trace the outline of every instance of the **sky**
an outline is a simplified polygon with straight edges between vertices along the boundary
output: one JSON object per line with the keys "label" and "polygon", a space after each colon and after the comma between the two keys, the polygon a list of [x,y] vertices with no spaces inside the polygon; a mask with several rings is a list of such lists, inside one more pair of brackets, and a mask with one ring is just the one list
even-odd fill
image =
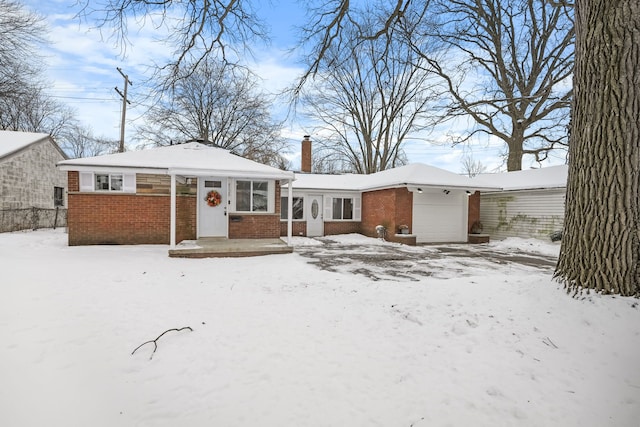
{"label": "sky", "polygon": [[[150,75],[149,64],[165,62],[171,55],[171,48],[156,41],[159,35],[152,26],[129,28],[129,44],[124,52],[112,37],[109,29],[100,31],[91,22],[84,22],[77,18],[78,6],[75,0],[22,0],[27,7],[45,17],[50,31],[49,38],[51,43],[46,49],[43,66],[45,78],[52,83],[48,94],[76,109],[78,118],[93,129],[95,135],[116,140],[120,138],[122,98],[116,91],[116,87],[122,92],[124,88],[124,79],[117,68],[127,75],[132,83],[128,88],[128,98],[132,104],[127,105],[125,140],[129,140],[135,125],[143,122],[146,109],[145,100],[145,81]],[[267,91],[274,93],[291,85],[304,70],[291,50],[296,44],[299,29],[306,21],[305,10],[294,0],[258,1],[259,13],[271,28],[271,44],[255,48],[252,68],[262,79],[262,84]],[[452,147],[447,141],[447,134],[459,134],[472,125],[470,121],[462,119],[455,123],[441,126],[428,135],[410,135],[404,147],[410,163],[420,162],[443,168],[457,173],[462,172],[462,160],[465,155],[483,164],[489,172],[506,170],[501,155],[504,150],[503,144],[495,137],[479,135],[471,148],[463,146]],[[291,141],[289,157],[294,170],[299,168],[300,143],[304,135],[313,133],[312,124],[297,117],[296,121],[288,122],[283,130],[283,136]],[[559,152],[546,165],[564,164],[564,156]],[[283,118],[287,107],[281,104],[280,113]],[[540,166],[524,162],[523,168]]]}

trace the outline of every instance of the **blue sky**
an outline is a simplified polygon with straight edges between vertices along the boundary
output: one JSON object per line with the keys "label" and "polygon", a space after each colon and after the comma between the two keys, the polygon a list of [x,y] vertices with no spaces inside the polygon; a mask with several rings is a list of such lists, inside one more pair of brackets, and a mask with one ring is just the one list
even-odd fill
{"label": "blue sky", "polygon": [[[45,76],[51,83],[49,94],[76,109],[80,120],[91,127],[96,135],[119,140],[122,100],[114,88],[123,89],[124,80],[116,68],[120,67],[134,84],[129,87],[129,98],[132,103],[127,109],[127,135],[132,132],[135,124],[144,120],[146,90],[143,83],[149,74],[148,64],[164,62],[171,53],[171,49],[156,41],[158,34],[151,25],[140,29],[131,27],[129,33],[130,45],[123,56],[121,50],[109,36],[109,29],[101,31],[74,17],[78,7],[75,0],[22,0],[28,7],[46,17],[52,43],[45,53],[44,64]],[[305,10],[294,0],[259,1],[260,15],[271,26],[271,45],[255,48],[254,71],[263,78],[265,89],[275,92],[291,84],[303,70],[296,57],[288,52],[295,44],[298,35],[296,28],[306,23]],[[410,162],[423,162],[455,172],[462,172],[461,159],[468,152],[491,171],[504,168],[500,155],[503,150],[502,144],[495,138],[484,136],[477,137],[472,150],[461,146],[453,148],[447,144],[446,133],[460,133],[471,123],[461,121],[441,127],[427,137],[430,141],[415,136],[406,142],[405,149]],[[297,122],[287,124],[282,135],[292,140],[290,158],[294,168],[299,167],[299,142],[305,134],[312,133],[310,124]],[[565,163],[559,154],[550,164]],[[523,164],[523,169],[533,165]]]}

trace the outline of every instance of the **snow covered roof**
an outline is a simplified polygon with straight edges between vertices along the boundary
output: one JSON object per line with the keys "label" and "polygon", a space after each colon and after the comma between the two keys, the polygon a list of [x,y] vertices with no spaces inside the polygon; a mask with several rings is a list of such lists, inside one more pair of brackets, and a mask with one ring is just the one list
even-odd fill
{"label": "snow covered roof", "polygon": [[472,179],[480,179],[485,183],[500,187],[505,191],[542,189],[559,188],[565,188],[568,175],[568,165],[561,165],[559,166],[553,166],[536,169],[488,174],[480,174]]}
{"label": "snow covered roof", "polygon": [[320,190],[345,191],[360,191],[367,175],[351,174],[322,174],[300,173],[295,174],[296,179],[293,183],[293,189]]}
{"label": "snow covered roof", "polygon": [[157,173],[173,174],[187,176],[204,176],[219,175],[250,178],[293,179],[293,172],[285,171],[237,156],[224,149],[211,147],[197,142],[181,144],[100,156],[67,160],[57,163],[61,170],[105,170],[124,169],[147,170]]}
{"label": "snow covered roof", "polygon": [[415,163],[367,175],[352,174],[338,175],[314,174],[296,174],[296,179],[293,184],[293,189],[348,191],[370,191],[378,189],[399,187],[403,186],[412,187],[440,187],[469,190],[492,191],[500,190],[500,186],[494,186],[489,183],[484,183],[482,179],[474,180],[464,176],[435,167],[419,163]]}
{"label": "snow covered roof", "polygon": [[44,133],[37,133],[0,130],[0,158],[2,158],[25,148],[32,144],[39,142],[50,137],[49,135]]}

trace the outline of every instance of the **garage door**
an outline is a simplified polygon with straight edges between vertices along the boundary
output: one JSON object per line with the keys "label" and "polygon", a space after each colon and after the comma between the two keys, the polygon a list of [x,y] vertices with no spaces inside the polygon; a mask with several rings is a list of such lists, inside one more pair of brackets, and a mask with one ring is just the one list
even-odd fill
{"label": "garage door", "polygon": [[412,229],[418,243],[457,242],[467,242],[467,233],[468,197],[465,191],[450,191],[448,195],[441,191],[435,192],[413,193],[413,220]]}

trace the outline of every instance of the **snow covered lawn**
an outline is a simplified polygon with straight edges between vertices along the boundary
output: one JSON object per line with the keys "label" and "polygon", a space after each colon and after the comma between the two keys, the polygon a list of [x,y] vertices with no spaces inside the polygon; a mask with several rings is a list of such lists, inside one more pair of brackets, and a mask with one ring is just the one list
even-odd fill
{"label": "snow covered lawn", "polygon": [[[166,246],[113,246],[67,247],[64,231],[44,231],[0,234],[0,426],[299,426],[637,426],[640,418],[640,308],[636,299],[594,295],[571,299],[551,278],[552,269],[515,264],[495,264],[481,257],[433,260],[442,268],[437,276],[372,277],[342,268],[330,271],[310,262],[314,259],[303,255],[315,241],[300,239],[301,253],[250,258],[204,259],[169,259]],[[349,235],[335,238],[346,244],[356,239],[360,252],[379,253],[381,241]],[[491,250],[508,254],[533,247],[531,240],[492,243]],[[193,330],[170,331],[154,343],[132,350],[168,329],[188,326]],[[536,243],[539,253],[557,253],[557,245]],[[411,265],[430,261],[427,247],[422,261],[412,257]],[[453,267],[450,275],[443,274],[449,262]],[[471,268],[458,274],[467,261]],[[348,265],[347,255],[337,264]]]}

